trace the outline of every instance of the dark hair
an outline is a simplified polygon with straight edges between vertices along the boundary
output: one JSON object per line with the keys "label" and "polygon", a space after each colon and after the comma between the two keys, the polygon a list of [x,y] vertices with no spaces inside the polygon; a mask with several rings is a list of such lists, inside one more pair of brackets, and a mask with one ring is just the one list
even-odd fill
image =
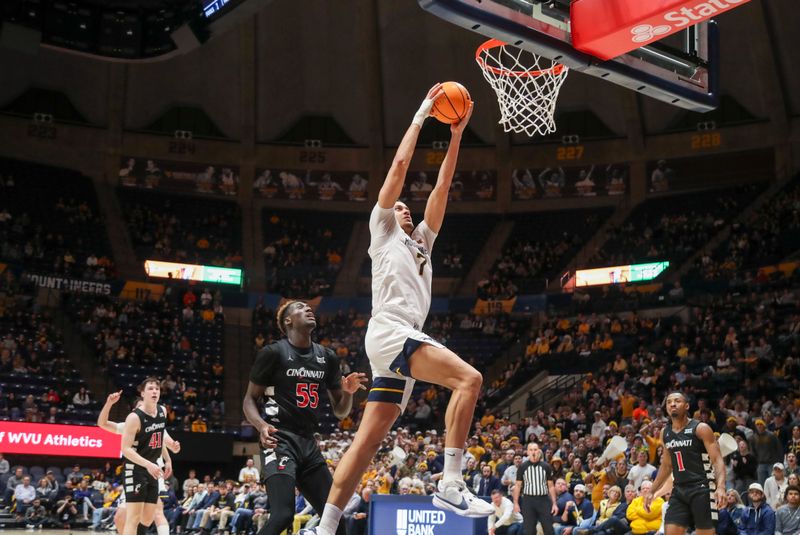
{"label": "dark hair", "polygon": [[494,489],[491,493],[492,496],[496,494],[501,494],[502,496],[503,492],[499,489]]}
{"label": "dark hair", "polygon": [[[160,382],[162,382],[158,378],[153,376],[149,376],[142,381],[137,388],[137,390],[141,395],[145,389],[147,384],[154,383],[158,385],[160,390]],[[134,403],[135,405],[135,400]]]}
{"label": "dark hair", "polygon": [[789,492],[793,491],[796,492],[800,493],[800,486],[794,485],[788,485],[786,489],[784,495],[784,500],[787,501]]}

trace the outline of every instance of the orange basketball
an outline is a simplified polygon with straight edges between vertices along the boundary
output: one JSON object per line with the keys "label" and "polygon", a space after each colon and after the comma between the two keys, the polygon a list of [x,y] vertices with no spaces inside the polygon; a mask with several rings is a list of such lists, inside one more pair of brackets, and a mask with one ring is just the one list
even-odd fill
{"label": "orange basketball", "polygon": [[471,99],[470,94],[464,86],[457,82],[449,81],[442,84],[444,92],[434,103],[432,109],[432,115],[441,122],[448,124],[452,124],[460,122],[466,115]]}

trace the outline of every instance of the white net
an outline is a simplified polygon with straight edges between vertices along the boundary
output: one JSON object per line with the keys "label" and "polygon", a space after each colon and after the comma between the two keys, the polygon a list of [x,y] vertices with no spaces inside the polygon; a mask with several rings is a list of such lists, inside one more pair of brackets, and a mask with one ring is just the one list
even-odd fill
{"label": "white net", "polygon": [[543,135],[554,132],[556,128],[554,114],[559,91],[568,73],[568,67],[512,45],[491,39],[479,47],[476,53],[476,60],[483,72],[485,78],[496,92],[501,113],[500,123],[506,132],[525,133],[530,136],[537,134]]}

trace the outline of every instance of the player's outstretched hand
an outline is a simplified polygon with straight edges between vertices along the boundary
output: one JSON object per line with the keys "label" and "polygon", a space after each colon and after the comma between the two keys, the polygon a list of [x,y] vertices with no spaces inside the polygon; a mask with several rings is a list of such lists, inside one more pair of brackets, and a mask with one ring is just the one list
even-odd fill
{"label": "player's outstretched hand", "polygon": [[727,506],[727,498],[725,488],[718,487],[715,491],[716,502],[718,510],[721,510]]}
{"label": "player's outstretched hand", "polygon": [[426,96],[426,101],[431,101],[431,109],[432,107],[432,103],[436,101],[438,97],[445,93],[441,83],[436,83],[428,92]]}
{"label": "player's outstretched hand", "polygon": [[110,406],[114,405],[121,398],[122,390],[119,391],[110,393],[107,397],[106,404]]}
{"label": "player's outstretched hand", "polygon": [[468,109],[466,114],[462,120],[457,123],[451,124],[450,128],[451,130],[451,135],[462,134],[464,130],[470,119],[474,109],[474,101],[470,101]]}
{"label": "player's outstretched hand", "polygon": [[367,374],[355,372],[348,375],[342,379],[342,387],[345,392],[352,394],[360,390],[366,390],[365,382],[368,382]]}
{"label": "player's outstretched hand", "polygon": [[267,424],[260,430],[260,442],[262,446],[268,449],[273,449],[277,444],[277,439],[272,435],[278,431],[273,425]]}
{"label": "player's outstretched hand", "polygon": [[147,466],[147,470],[150,475],[155,479],[159,479],[164,477],[162,470],[154,463],[149,463]]}

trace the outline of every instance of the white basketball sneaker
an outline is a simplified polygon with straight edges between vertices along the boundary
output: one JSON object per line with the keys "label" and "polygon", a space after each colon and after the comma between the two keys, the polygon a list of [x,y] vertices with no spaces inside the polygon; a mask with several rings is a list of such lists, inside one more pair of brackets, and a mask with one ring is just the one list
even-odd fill
{"label": "white basketball sneaker", "polygon": [[433,498],[433,505],[439,508],[447,511],[451,511],[458,515],[466,517],[475,518],[487,517],[494,513],[494,509],[492,505],[474,495],[467,487],[464,481],[460,479],[446,482],[441,479],[438,484],[438,489]]}

